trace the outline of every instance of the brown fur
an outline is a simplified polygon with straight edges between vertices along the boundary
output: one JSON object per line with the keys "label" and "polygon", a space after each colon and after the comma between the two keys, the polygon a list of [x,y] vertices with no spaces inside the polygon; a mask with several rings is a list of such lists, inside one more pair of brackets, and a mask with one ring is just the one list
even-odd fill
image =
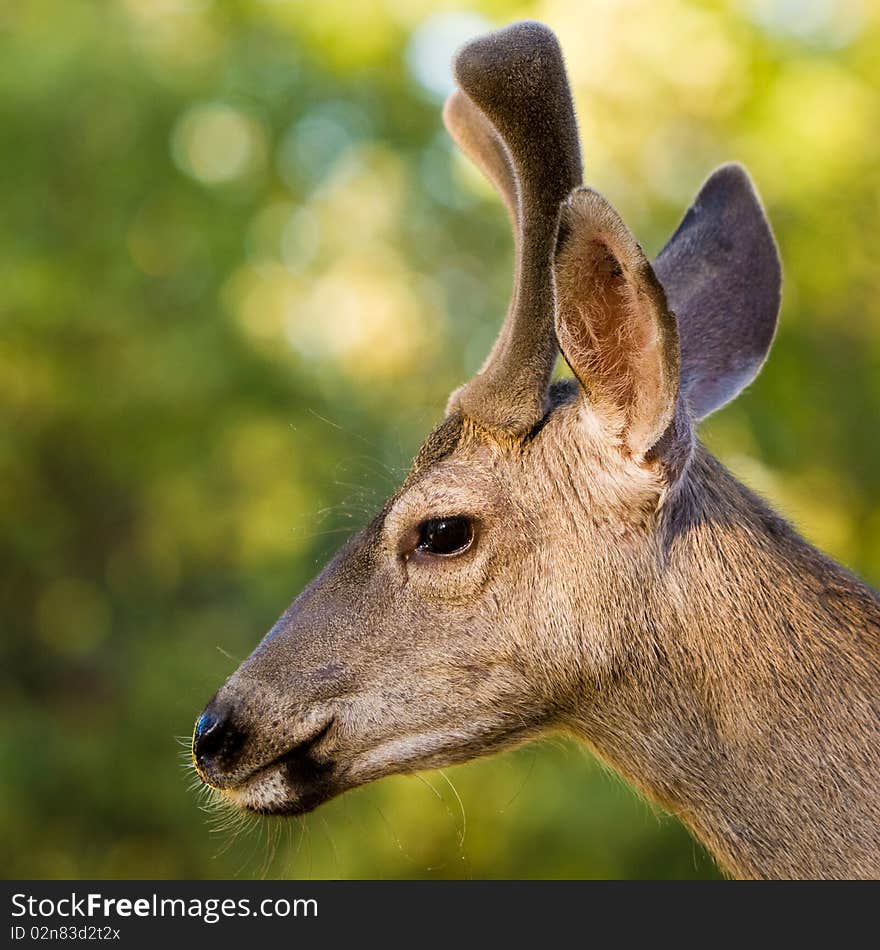
{"label": "brown fur", "polygon": [[[772,236],[749,179],[739,167],[725,166],[711,177],[653,269],[618,216],[598,194],[576,188],[566,204],[550,298],[528,302],[548,337],[532,353],[541,365],[517,373],[513,342],[500,347],[516,381],[506,391],[497,375],[470,412],[461,397],[423,446],[406,481],[367,528],[351,539],[218,692],[197,725],[193,754],[203,778],[244,808],[266,813],[301,814],[340,792],[383,776],[459,762],[557,730],[572,731],[656,802],[683,818],[729,873],[742,877],[880,877],[880,603],[879,596],[817,551],[735,479],[696,441],[695,423],[746,386],[763,362],[775,329],[780,271]],[[474,539],[455,555],[432,554],[417,543],[426,519],[466,517]],[[544,356],[560,345],[577,378],[548,388]],[[503,67],[505,41],[519,58],[531,28],[494,35],[492,63]],[[517,336],[521,307],[505,332]],[[498,425],[499,413],[518,425]]]}

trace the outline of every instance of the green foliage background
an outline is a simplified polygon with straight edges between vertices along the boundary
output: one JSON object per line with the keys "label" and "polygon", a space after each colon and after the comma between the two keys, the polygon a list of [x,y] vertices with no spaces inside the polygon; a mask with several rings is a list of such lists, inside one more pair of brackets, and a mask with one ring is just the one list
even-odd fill
{"label": "green foliage background", "polygon": [[708,171],[726,158],[745,161],[758,183],[779,238],[787,275],[781,330],[761,380],[701,432],[728,465],[792,517],[807,536],[876,584],[880,578],[880,456],[875,443],[880,402],[880,279],[876,265],[880,180],[880,20],[876,4],[814,0],[475,2],[220,0],[33,0],[0,5],[0,406],[0,551],[3,566],[0,647],[0,831],[6,876],[570,877],[712,876],[713,864],[675,821],[658,815],[576,746],[552,742],[438,774],[390,779],[348,795],[304,819],[241,832],[212,831],[178,753],[201,705],[346,535],[396,484],[452,388],[478,367],[496,331],[510,284],[511,243],[501,205],[449,146],[438,116],[450,49],[470,32],[526,15],[547,20],[560,34],[575,85],[589,181],[612,199],[652,254],[659,249]]}

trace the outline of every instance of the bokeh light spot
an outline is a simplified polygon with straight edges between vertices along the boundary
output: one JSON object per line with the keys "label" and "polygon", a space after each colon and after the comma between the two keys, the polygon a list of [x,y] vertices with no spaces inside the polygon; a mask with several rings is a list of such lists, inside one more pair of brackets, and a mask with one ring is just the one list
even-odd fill
{"label": "bokeh light spot", "polygon": [[254,117],[232,106],[222,103],[210,103],[193,106],[182,115],[175,126],[172,135],[172,155],[180,170],[206,185],[220,185],[245,177],[257,170],[264,161],[266,144],[264,129]]}
{"label": "bokeh light spot", "polygon": [[456,11],[437,13],[428,17],[412,34],[406,53],[407,64],[412,74],[424,89],[441,101],[452,91],[454,84],[450,63],[454,54],[466,41],[493,28],[492,24],[484,17],[476,13]]}

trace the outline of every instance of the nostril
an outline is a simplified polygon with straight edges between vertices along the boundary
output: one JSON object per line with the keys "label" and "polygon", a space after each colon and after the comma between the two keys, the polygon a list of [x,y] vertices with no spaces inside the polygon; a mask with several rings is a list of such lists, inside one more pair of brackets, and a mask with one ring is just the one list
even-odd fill
{"label": "nostril", "polygon": [[211,764],[231,765],[244,742],[244,733],[234,725],[230,707],[216,707],[209,705],[202,713],[195,724],[192,747],[195,760],[200,767],[205,768]]}
{"label": "nostril", "polygon": [[222,743],[224,731],[223,727],[224,721],[217,713],[206,709],[200,716],[195,725],[193,746],[198,756],[210,755],[217,750]]}

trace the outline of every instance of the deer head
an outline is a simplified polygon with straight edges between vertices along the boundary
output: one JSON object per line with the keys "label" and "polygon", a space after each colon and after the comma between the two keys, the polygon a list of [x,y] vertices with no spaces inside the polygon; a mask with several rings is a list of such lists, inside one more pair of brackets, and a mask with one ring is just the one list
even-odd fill
{"label": "deer head", "polygon": [[[672,593],[662,568],[668,513],[693,493],[694,425],[749,384],[762,364],[774,333],[780,293],[780,267],[768,224],[745,171],[725,165],[710,177],[653,266],[616,212],[599,194],[581,186],[581,160],[573,108],[559,45],[547,27],[525,21],[467,44],[454,61],[458,88],[443,113],[452,137],[495,185],[506,205],[516,237],[515,289],[501,333],[481,371],[449,399],[445,419],[428,437],[403,485],[365,529],[350,539],[215,695],[196,723],[192,752],[201,777],[242,807],[264,813],[299,814],[352,787],[386,775],[447,765],[523,742],[599,709],[652,659],[653,606]],[[560,349],[575,378],[550,384]]]}

